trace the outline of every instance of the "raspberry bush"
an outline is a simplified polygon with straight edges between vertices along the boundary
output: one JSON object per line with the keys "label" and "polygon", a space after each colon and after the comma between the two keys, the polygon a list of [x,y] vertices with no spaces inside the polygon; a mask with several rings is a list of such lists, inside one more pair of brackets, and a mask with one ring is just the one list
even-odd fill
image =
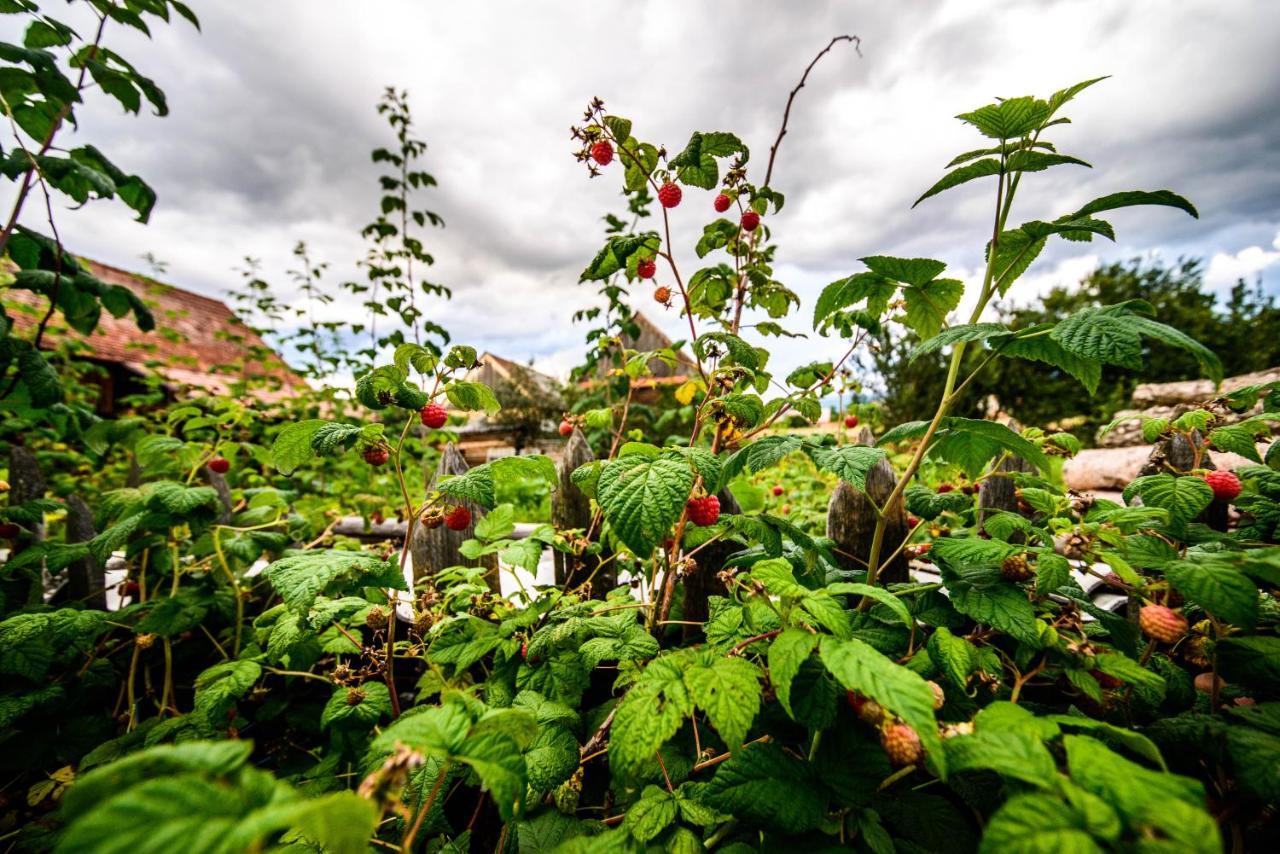
{"label": "raspberry bush", "polygon": [[[1128,486],[1122,504],[1064,492],[1049,462],[1079,450],[1072,437],[953,413],[966,352],[1049,363],[1094,392],[1104,365],[1135,367],[1152,338],[1194,354],[1209,377],[1222,379],[1215,355],[1135,302],[1090,309],[1026,329],[986,321],[990,302],[1010,293],[1050,240],[1115,239],[1105,214],[1140,205],[1196,216],[1192,203],[1169,190],[1113,192],[1050,219],[1015,224],[1014,207],[1044,170],[1087,166],[1049,139],[1092,79],[1046,97],[1009,97],[959,116],[981,137],[916,203],[970,183],[989,191],[984,270],[963,323],[952,320],[967,290],[938,260],[871,255],[807,306],[779,279],[770,223],[787,213],[772,177],[787,119],[762,164],[733,132],[698,131],[674,154],[594,99],[574,132],[585,171],[622,187],[633,224],[617,218],[581,278],[603,294],[589,370],[605,378],[562,417],[561,435],[580,430],[602,453],[569,475],[591,504],[587,528],[543,526],[516,538],[512,485],[561,482],[550,458],[514,455],[429,481],[453,412],[498,412],[494,390],[465,378],[478,354],[429,321],[411,293],[448,294],[415,278],[429,261],[414,235],[409,190],[435,183],[410,165],[426,148],[411,136],[405,97],[391,89],[382,105],[401,146],[374,158],[399,171],[380,182],[393,200],[370,229],[368,350],[350,394],[330,388],[263,410],[218,397],[149,408],[119,421],[93,416],[73,375],[60,375],[3,316],[4,441],[74,474],[0,508],[0,535],[14,542],[0,571],[0,718],[5,724],[3,834],[22,850],[167,852],[180,844],[219,850],[565,851],[1211,851],[1273,848],[1280,769],[1280,455],[1257,449],[1280,414],[1280,386],[1241,388],[1171,420],[1144,421],[1147,438],[1186,451]],[[818,422],[850,359],[884,328],[916,332],[920,353],[949,352],[944,389],[930,420],[877,428],[873,444],[856,444],[858,417],[839,408],[847,430],[791,432],[786,424]],[[624,346],[630,287],[655,296],[687,325],[690,375],[658,413],[634,394],[678,348],[639,353]],[[789,501],[825,494],[836,481],[864,494],[874,468],[895,470],[858,569],[848,569],[819,520],[791,514]],[[6,111],[29,137],[57,129],[8,99],[61,94],[65,120],[75,99],[49,71],[49,45],[79,38],[38,15],[23,48],[4,46]],[[138,308],[82,279],[58,243],[20,226],[4,233],[16,286],[43,294],[65,274],[110,310]],[[122,607],[108,612],[95,597],[44,601],[42,577],[91,561],[123,568]],[[843,356],[772,374],[768,338],[802,333],[838,339]],[[548,549],[573,569],[566,584],[498,586],[481,560],[532,571]],[[374,523],[402,520],[404,540],[369,544],[334,531],[352,510]],[[17,152],[6,177],[73,195],[86,184],[57,185],[58,168]],[[470,566],[423,565],[412,544],[418,534],[458,538]],[[105,24],[187,11],[180,3],[93,3]],[[143,186],[86,154],[74,162],[112,178],[121,199],[142,203]],[[979,508],[982,485],[1012,480],[1018,509]],[[935,570],[937,580],[884,581],[899,553]],[[80,539],[65,518],[77,500],[90,501],[97,533]],[[1081,585],[1095,575],[1121,596],[1119,610],[1099,607]],[[1231,474],[1215,470],[1208,449],[1237,452],[1254,463]],[[149,81],[121,69],[114,54],[102,60],[150,98]],[[785,117],[817,62],[847,36],[821,51],[787,101]],[[908,520],[906,538],[894,540],[894,514]]]}

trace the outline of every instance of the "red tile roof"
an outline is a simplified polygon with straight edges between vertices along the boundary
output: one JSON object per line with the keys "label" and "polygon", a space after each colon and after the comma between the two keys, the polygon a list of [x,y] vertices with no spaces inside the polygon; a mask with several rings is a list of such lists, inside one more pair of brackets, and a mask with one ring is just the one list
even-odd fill
{"label": "red tile roof", "polygon": [[[45,337],[50,344],[70,338],[82,341],[91,349],[93,359],[122,365],[138,373],[159,373],[175,389],[193,387],[213,393],[226,393],[241,374],[227,367],[243,362],[245,376],[276,378],[283,387],[278,391],[255,391],[255,397],[274,398],[287,394],[290,389],[306,386],[304,380],[294,372],[273,352],[263,360],[252,352],[253,348],[269,348],[257,334],[243,325],[224,302],[90,260],[82,260],[90,273],[104,282],[128,287],[146,303],[156,318],[156,329],[149,333],[140,332],[131,314],[118,319],[104,310],[95,330],[86,337],[63,327],[51,327],[53,334]],[[48,302],[25,290],[4,291],[5,302],[37,306],[42,310]],[[19,311],[12,317],[19,332],[28,331],[39,321],[29,313]]]}

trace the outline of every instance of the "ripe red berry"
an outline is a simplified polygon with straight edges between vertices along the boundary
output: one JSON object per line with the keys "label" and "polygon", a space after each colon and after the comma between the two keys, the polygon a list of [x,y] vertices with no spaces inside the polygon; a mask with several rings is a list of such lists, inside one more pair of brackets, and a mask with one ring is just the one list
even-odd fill
{"label": "ripe red berry", "polygon": [[855,415],[849,415],[844,418],[844,424],[847,429],[852,429],[857,427],[859,423],[859,418]]}
{"label": "ripe red berry", "polygon": [[5,523],[0,523],[0,538],[7,539],[16,539],[20,534],[22,529],[16,524],[7,522]]}
{"label": "ripe red berry", "polygon": [[742,229],[747,232],[752,232],[757,228],[760,222],[760,217],[758,213],[749,210],[742,215],[740,223]]}
{"label": "ripe red berry", "polygon": [[1154,604],[1146,604],[1139,611],[1139,626],[1143,633],[1154,640],[1172,645],[1183,638],[1188,630],[1188,622],[1183,616],[1165,606]]}
{"label": "ripe red berry", "polygon": [[599,165],[604,166],[609,164],[613,160],[614,151],[610,142],[606,140],[599,140],[590,149],[591,156]]}
{"label": "ripe red berry", "polygon": [[520,655],[523,660],[527,660],[527,656],[528,644],[527,640],[523,640],[521,643]]}
{"label": "ripe red berry", "polygon": [[371,446],[364,451],[363,456],[364,460],[369,464],[376,467],[381,466],[387,462],[389,458],[389,452],[387,448],[380,446]]}
{"label": "ripe red berry", "polygon": [[653,278],[656,272],[656,262],[652,259],[640,260],[637,264],[637,274],[640,279],[648,279]]}
{"label": "ripe red berry", "polygon": [[124,583],[119,590],[122,597],[135,598],[140,594],[140,586],[137,581],[129,580]]}
{"label": "ripe red berry", "polygon": [[694,524],[705,527],[715,524],[720,514],[720,503],[716,495],[706,495],[706,496],[690,498],[687,503],[687,509],[689,518]]}
{"label": "ripe red berry", "polygon": [[1241,492],[1241,484],[1238,477],[1231,471],[1216,470],[1207,473],[1204,478],[1205,482],[1210,486],[1216,499],[1223,501],[1230,501],[1236,498]]}
{"label": "ripe red berry", "polygon": [[566,438],[570,436],[574,429],[574,425],[566,419],[561,422],[558,428],[559,435]]}
{"label": "ripe red berry", "polygon": [[883,729],[881,733],[881,744],[892,765],[899,768],[919,762],[922,756],[922,752],[919,737],[915,730],[904,724],[893,724]]}
{"label": "ripe red berry", "polygon": [[731,200],[728,195],[721,193],[714,199],[714,209],[718,212],[722,213],[728,210],[731,204]]}
{"label": "ripe red berry", "polygon": [[907,518],[907,523],[909,527],[913,528],[917,527],[920,523],[920,518],[910,515]]}
{"label": "ripe red berry", "polygon": [[936,491],[940,494],[952,492],[955,488],[953,484],[947,483],[943,483],[938,486]]}
{"label": "ripe red berry", "polygon": [[429,403],[420,410],[420,418],[423,425],[431,429],[438,429],[447,423],[448,417],[446,410],[441,406],[434,403]]}
{"label": "ripe red berry", "polygon": [[780,485],[774,485],[772,488],[772,494],[775,496],[781,496],[784,491],[783,487]]}
{"label": "ripe red berry", "polygon": [[658,200],[664,208],[674,208],[682,201],[682,191],[678,185],[668,181],[661,186],[657,193]]}
{"label": "ripe red berry", "polygon": [[209,469],[214,472],[220,474],[224,474],[230,470],[230,462],[220,455],[212,458],[207,464]]}
{"label": "ripe red berry", "polygon": [[466,529],[471,524],[472,518],[471,512],[465,506],[455,506],[445,517],[445,524],[450,530],[459,531]]}

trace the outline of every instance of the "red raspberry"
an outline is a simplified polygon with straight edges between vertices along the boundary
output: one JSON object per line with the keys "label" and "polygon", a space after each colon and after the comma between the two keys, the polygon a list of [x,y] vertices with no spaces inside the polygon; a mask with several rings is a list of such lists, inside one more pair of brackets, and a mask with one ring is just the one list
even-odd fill
{"label": "red raspberry", "polygon": [[228,472],[230,468],[230,462],[220,455],[212,458],[207,464],[209,469],[214,472],[220,474],[224,474]]}
{"label": "red raspberry", "polygon": [[527,660],[528,641],[524,639],[521,643],[520,653],[522,660]]}
{"label": "red raspberry", "polygon": [[7,523],[0,523],[0,538],[7,539],[15,539],[21,534],[21,529],[17,524],[5,522]]}
{"label": "red raspberry", "polygon": [[948,493],[953,492],[955,488],[953,484],[947,483],[943,483],[938,486],[936,491],[940,494]]}
{"label": "red raspberry", "polygon": [[690,498],[687,503],[687,509],[689,518],[694,524],[705,527],[715,524],[720,514],[720,502],[714,494],[700,497]]}
{"label": "red raspberry", "polygon": [[140,584],[136,581],[130,580],[121,585],[120,593],[122,597],[135,598],[139,596],[140,592]]}
{"label": "red raspberry", "polygon": [[1139,626],[1143,633],[1154,640],[1168,644],[1173,644],[1181,640],[1188,630],[1188,622],[1183,616],[1165,606],[1154,604],[1146,604],[1139,611]]}
{"label": "red raspberry", "polygon": [[754,211],[749,210],[742,215],[740,223],[742,229],[747,232],[752,232],[757,228],[760,222],[760,215]]}
{"label": "red raspberry", "polygon": [[718,212],[722,213],[728,210],[731,204],[731,200],[729,196],[721,192],[714,200],[714,209]]}
{"label": "red raspberry", "polygon": [[780,485],[776,485],[772,487],[772,494],[775,496],[781,496],[784,492],[784,488]]}
{"label": "red raspberry", "polygon": [[641,260],[637,264],[637,274],[640,279],[649,279],[653,278],[656,272],[656,262],[652,259]]}
{"label": "red raspberry", "polygon": [[561,422],[558,428],[559,435],[566,438],[570,436],[574,429],[574,425],[566,419]]}
{"label": "red raspberry", "polygon": [[1230,501],[1236,498],[1241,492],[1241,484],[1238,477],[1231,471],[1216,470],[1207,473],[1204,477],[1205,482],[1211,487],[1215,499],[1222,501]]}
{"label": "red raspberry", "polygon": [[420,411],[420,418],[423,425],[431,429],[438,429],[446,424],[448,419],[446,410],[442,406],[432,403],[423,407]]}
{"label": "red raspberry", "polygon": [[892,765],[899,768],[919,762],[922,756],[922,750],[918,734],[910,727],[904,724],[893,724],[883,729],[881,733],[881,744]]}
{"label": "red raspberry", "polygon": [[859,423],[859,418],[855,415],[849,415],[844,418],[844,424],[847,429],[852,429],[857,427]]}
{"label": "red raspberry", "polygon": [[920,519],[917,517],[909,515],[907,518],[907,523],[909,527],[913,528],[917,527],[920,523]]}
{"label": "red raspberry", "polygon": [[472,519],[472,514],[465,506],[455,506],[445,517],[445,524],[450,530],[459,531],[463,530],[470,526]]}
{"label": "red raspberry", "polygon": [[658,200],[664,208],[674,208],[682,201],[682,191],[679,186],[669,181],[661,186],[657,194]]}
{"label": "red raspberry", "polygon": [[371,446],[364,451],[363,458],[368,464],[376,467],[384,465],[389,460],[389,452],[387,448],[380,446]]}
{"label": "red raspberry", "polygon": [[610,142],[606,140],[599,140],[591,148],[590,152],[591,156],[599,165],[604,166],[608,165],[613,159],[614,151]]}

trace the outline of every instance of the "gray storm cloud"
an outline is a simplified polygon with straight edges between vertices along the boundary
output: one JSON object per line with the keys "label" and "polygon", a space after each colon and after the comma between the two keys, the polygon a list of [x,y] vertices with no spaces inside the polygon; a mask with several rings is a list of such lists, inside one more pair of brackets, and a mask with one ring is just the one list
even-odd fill
{"label": "gray storm cloud", "polygon": [[[1261,0],[1209,4],[1064,2],[764,3],[367,3],[276,0],[257,4],[202,4],[202,33],[182,23],[157,31],[152,41],[119,30],[114,45],[166,90],[173,113],[166,119],[124,116],[99,94],[81,114],[81,135],[151,182],[161,197],[150,226],[137,226],[122,207],[102,202],[61,216],[60,231],[75,251],[135,270],[147,250],[167,261],[173,282],[216,296],[235,284],[243,256],[261,257],[269,277],[288,294],[289,249],[302,238],[331,266],[331,283],[354,277],[363,246],[357,230],[375,216],[378,193],[368,151],[388,137],[372,105],[388,83],[409,90],[419,134],[429,142],[426,165],[441,185],[421,199],[449,224],[426,237],[437,264],[430,277],[456,290],[433,314],[461,340],[562,371],[581,356],[583,330],[568,319],[595,294],[575,280],[601,242],[601,215],[621,206],[616,175],[589,182],[572,158],[567,129],[593,94],[635,121],[636,134],[678,151],[693,130],[731,130],[752,146],[754,167],[762,169],[787,93],[812,55],[835,33],[858,33],[863,55],[839,48],[818,67],[796,105],[773,182],[789,199],[773,222],[780,272],[805,300],[793,327],[803,331],[814,298],[825,282],[858,269],[857,257],[872,253],[934,256],[967,275],[980,264],[989,195],[975,184],[909,208],[954,153],[980,145],[978,136],[951,116],[1004,95],[1041,94],[1101,73],[1114,76],[1080,97],[1057,136],[1061,149],[1096,166],[1032,176],[1022,218],[1053,217],[1096,195],[1121,189],[1175,189],[1200,206],[1198,222],[1161,208],[1117,213],[1117,244],[1057,244],[1032,270],[1024,295],[1076,277],[1091,264],[1142,253],[1213,258],[1211,284],[1225,288],[1236,274],[1277,282],[1280,224],[1280,56],[1274,49],[1280,4]],[[689,190],[673,218],[684,268],[694,269],[693,243],[710,213],[710,194]],[[807,340],[778,344],[774,370],[840,351],[838,342]],[[640,306],[678,337],[683,326],[676,314],[650,310],[642,294]],[[19,39],[12,16],[3,16],[0,39]]]}

